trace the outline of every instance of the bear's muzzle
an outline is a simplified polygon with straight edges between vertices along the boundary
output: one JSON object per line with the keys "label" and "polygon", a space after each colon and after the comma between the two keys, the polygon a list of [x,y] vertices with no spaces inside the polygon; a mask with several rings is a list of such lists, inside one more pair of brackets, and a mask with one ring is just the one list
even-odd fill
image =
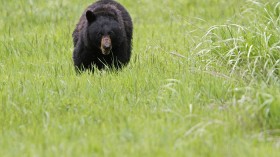
{"label": "bear's muzzle", "polygon": [[106,35],[102,37],[101,42],[101,47],[100,48],[102,52],[102,54],[106,55],[110,54],[112,47],[112,45],[111,40],[109,35]]}

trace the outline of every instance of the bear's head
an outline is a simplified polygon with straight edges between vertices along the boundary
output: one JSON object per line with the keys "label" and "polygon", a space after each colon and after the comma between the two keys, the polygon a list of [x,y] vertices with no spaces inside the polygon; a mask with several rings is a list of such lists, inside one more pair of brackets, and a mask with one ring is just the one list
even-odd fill
{"label": "bear's head", "polygon": [[86,13],[86,18],[88,22],[88,27],[86,31],[88,43],[89,45],[100,49],[102,54],[104,55],[108,55],[122,43],[123,37],[122,29],[119,23],[115,17],[108,14],[101,14],[103,15],[96,14],[92,11],[88,10]]}

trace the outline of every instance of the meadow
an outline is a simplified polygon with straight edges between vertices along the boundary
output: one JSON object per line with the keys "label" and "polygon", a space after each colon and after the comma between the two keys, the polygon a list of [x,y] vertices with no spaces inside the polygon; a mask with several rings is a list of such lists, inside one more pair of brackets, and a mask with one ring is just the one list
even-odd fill
{"label": "meadow", "polygon": [[24,157],[47,156],[45,157],[95,156],[146,157],[167,156],[178,157],[182,156],[233,157],[276,157],[280,155],[280,2],[276,0],[171,0],[119,0],[131,14],[134,24],[133,47],[132,57],[128,66],[119,72],[109,70],[97,71],[93,74],[87,71],[78,76],[73,68],[72,55],[73,47],[71,34],[83,11],[93,1],[83,0],[0,0],[0,157],[20,156]]}

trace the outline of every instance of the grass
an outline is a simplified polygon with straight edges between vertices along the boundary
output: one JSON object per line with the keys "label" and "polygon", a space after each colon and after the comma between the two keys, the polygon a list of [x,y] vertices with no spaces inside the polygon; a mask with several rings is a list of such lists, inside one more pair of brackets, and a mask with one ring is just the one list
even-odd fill
{"label": "grass", "polygon": [[279,81],[280,35],[280,3],[276,0],[247,0],[243,1],[209,0],[148,1],[148,0],[137,1],[119,0],[130,12],[134,22],[133,56],[129,65],[121,71],[98,71],[93,74],[87,72],[76,76],[72,61],[72,52],[73,48],[71,34],[82,12],[91,2],[85,0],[35,1],[14,0],[8,1],[1,0],[0,11],[2,17],[0,21],[0,145],[0,156],[160,156],[279,156],[280,140],[280,85]]}

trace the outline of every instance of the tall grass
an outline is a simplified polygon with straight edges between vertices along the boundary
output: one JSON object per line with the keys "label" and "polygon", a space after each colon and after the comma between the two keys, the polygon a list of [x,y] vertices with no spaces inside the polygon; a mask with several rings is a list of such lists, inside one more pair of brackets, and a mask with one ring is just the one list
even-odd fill
{"label": "tall grass", "polygon": [[[255,108],[253,112],[254,117],[261,118],[260,123],[265,123],[274,128],[279,128],[279,116],[275,111],[279,110],[278,104],[279,98],[277,94],[279,85],[280,45],[279,27],[280,19],[279,12],[280,8],[279,2],[253,1],[247,1],[245,6],[241,10],[240,14],[236,14],[233,20],[221,25],[215,25],[211,26],[201,40],[202,42],[195,47],[197,53],[203,60],[207,64],[207,68],[212,69],[227,67],[228,71],[227,75],[232,77],[236,76],[241,78],[251,85],[245,87],[244,92],[240,99],[240,105],[244,103],[248,106]],[[276,90],[268,92],[266,88],[272,88]]]}
{"label": "tall grass", "polygon": [[280,115],[279,52],[279,2],[275,0],[264,1],[260,0],[249,1],[205,0],[151,1],[147,0],[135,1],[120,1],[131,13],[135,25],[132,59],[128,66],[121,71],[97,71],[93,74],[88,72],[76,75],[71,58],[73,48],[71,34],[82,12],[91,1],[63,0],[35,1],[15,0],[7,1],[1,0],[0,7],[1,18],[0,25],[0,156],[198,156],[279,156]]}
{"label": "tall grass", "polygon": [[202,39],[205,43],[200,44],[196,47],[199,48],[206,43],[206,48],[199,51],[198,54],[206,55],[206,59],[214,64],[217,62],[222,66],[226,65],[226,66],[230,67],[230,75],[238,71],[242,77],[249,79],[255,78],[260,79],[268,83],[271,81],[279,82],[279,61],[280,56],[279,50],[280,46],[279,37],[279,19],[280,21],[279,12],[280,9],[279,2],[264,2],[248,1],[240,14],[236,16],[237,20],[231,21],[222,25],[212,25]]}

